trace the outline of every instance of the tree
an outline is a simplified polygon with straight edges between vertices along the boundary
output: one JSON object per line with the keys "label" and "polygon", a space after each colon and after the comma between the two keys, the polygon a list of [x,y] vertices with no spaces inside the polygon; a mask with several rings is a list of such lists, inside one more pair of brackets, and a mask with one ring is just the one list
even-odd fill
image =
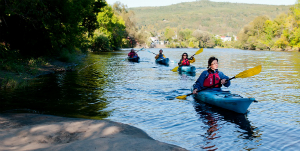
{"label": "tree", "polygon": [[43,1],[37,0],[24,1],[14,0],[0,0],[0,42],[5,43],[6,47],[9,47],[9,50],[18,50],[23,56],[34,56],[36,57],[49,54],[57,55],[61,52],[62,48],[71,52],[77,47],[82,48],[86,46],[86,38],[85,33],[92,33],[98,26],[96,15],[100,10],[100,9],[106,5],[103,0],[78,0],[74,1],[64,0],[47,0]]}
{"label": "tree", "polygon": [[167,40],[170,41],[172,40],[175,35],[175,31],[171,28],[166,28],[165,31],[164,35]]}
{"label": "tree", "polygon": [[199,30],[195,30],[192,35],[199,41],[199,47],[207,47],[207,42],[212,38],[209,32]]}
{"label": "tree", "polygon": [[117,17],[114,13],[114,12],[111,6],[108,5],[101,9],[101,12],[98,13],[97,20],[99,24],[99,28],[96,30],[95,34],[95,38],[96,38],[101,34],[103,34],[107,36],[109,40],[109,44],[112,49],[115,50],[119,49],[122,45],[123,40],[121,39],[126,38],[126,36],[125,23],[121,17]]}
{"label": "tree", "polygon": [[[134,11],[130,10],[128,12],[128,10],[127,6],[119,2],[115,2],[112,7],[115,13],[115,15],[120,17],[125,21],[126,31],[126,36],[129,37],[131,45],[130,47],[134,47],[137,40],[140,43],[145,43],[147,39],[147,35],[144,30],[140,29],[140,31],[136,26],[135,15]],[[152,32],[151,34],[153,34]]]}
{"label": "tree", "polygon": [[191,40],[189,43],[189,47],[192,48],[196,47],[195,46],[193,42]]}

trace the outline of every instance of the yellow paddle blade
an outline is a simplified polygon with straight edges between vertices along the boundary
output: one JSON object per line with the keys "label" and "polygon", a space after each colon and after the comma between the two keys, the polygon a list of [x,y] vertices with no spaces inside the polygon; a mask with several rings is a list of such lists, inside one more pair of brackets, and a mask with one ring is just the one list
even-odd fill
{"label": "yellow paddle blade", "polygon": [[177,71],[179,67],[178,65],[177,67],[176,67],[170,71],[176,72],[177,72]]}
{"label": "yellow paddle blade", "polygon": [[260,65],[255,67],[242,72],[235,76],[235,78],[245,78],[253,76],[259,74],[261,72],[262,66]]}
{"label": "yellow paddle blade", "polygon": [[200,49],[194,54],[197,55],[203,52],[203,48]]}
{"label": "yellow paddle blade", "polygon": [[184,95],[176,97],[178,99],[186,99],[187,95]]}

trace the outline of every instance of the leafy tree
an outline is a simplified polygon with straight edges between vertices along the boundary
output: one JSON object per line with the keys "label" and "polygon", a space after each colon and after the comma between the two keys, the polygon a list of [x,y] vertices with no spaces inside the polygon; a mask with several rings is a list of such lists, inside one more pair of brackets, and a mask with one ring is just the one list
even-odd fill
{"label": "leafy tree", "polygon": [[121,17],[117,17],[114,13],[114,12],[111,6],[108,5],[101,9],[101,12],[98,13],[97,20],[99,24],[99,28],[95,31],[95,38],[98,38],[100,34],[103,34],[107,36],[109,40],[110,49],[111,48],[114,50],[119,49],[122,45],[122,39],[127,37],[126,36],[125,23]]}
{"label": "leafy tree", "polygon": [[86,47],[86,42],[87,38],[84,33],[92,33],[98,26],[96,15],[100,10],[100,9],[106,5],[103,0],[78,0],[74,1],[64,0],[46,0],[42,1],[38,0],[23,1],[15,0],[0,0],[0,42],[4,43],[9,50],[18,50],[18,52],[24,56],[33,56],[37,57],[43,55],[50,55],[48,54],[58,55],[63,50],[73,51],[75,47],[82,48]]}
{"label": "leafy tree", "polygon": [[190,48],[194,48],[195,46],[193,42],[191,41],[190,40],[189,46]]}
{"label": "leafy tree", "polygon": [[[129,42],[133,45],[130,45],[130,47],[134,47],[136,43],[134,42],[138,41],[140,43],[145,43],[147,40],[147,35],[143,29],[138,29],[136,25],[135,15],[134,11],[130,10],[128,12],[128,10],[127,6],[119,2],[115,2],[112,7],[116,15],[120,17],[125,21],[126,31],[126,35],[131,41]],[[155,36],[151,31],[152,37],[154,37]]]}
{"label": "leafy tree", "polygon": [[210,33],[205,31],[197,30],[195,30],[192,35],[197,39],[198,42],[199,40],[199,47],[207,47],[208,42],[212,37]]}
{"label": "leafy tree", "polygon": [[171,28],[166,28],[165,31],[164,35],[166,39],[166,40],[171,41],[172,41],[172,40],[175,35],[175,31]]}

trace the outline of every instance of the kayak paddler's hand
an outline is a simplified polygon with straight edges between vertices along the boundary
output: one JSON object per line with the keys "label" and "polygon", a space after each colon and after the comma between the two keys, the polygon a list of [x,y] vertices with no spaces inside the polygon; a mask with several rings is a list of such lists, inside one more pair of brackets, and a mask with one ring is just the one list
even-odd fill
{"label": "kayak paddler's hand", "polygon": [[226,79],[222,79],[221,82],[222,86],[223,85],[227,83]]}
{"label": "kayak paddler's hand", "polygon": [[198,89],[194,89],[193,92],[193,94],[197,94]]}

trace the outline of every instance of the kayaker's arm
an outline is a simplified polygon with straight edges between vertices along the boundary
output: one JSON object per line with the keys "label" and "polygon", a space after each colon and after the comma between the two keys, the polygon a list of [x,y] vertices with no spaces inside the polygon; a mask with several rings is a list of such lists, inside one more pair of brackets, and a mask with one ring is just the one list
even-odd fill
{"label": "kayaker's arm", "polygon": [[195,58],[192,56],[193,57],[189,58],[189,62],[192,63],[196,62],[195,61]]}
{"label": "kayaker's arm", "polygon": [[222,73],[224,72],[219,72],[219,75],[221,79],[225,79],[227,82],[224,84],[222,84],[226,87],[229,87],[231,83],[228,79],[230,78]]}
{"label": "kayaker's arm", "polygon": [[199,90],[205,88],[203,86],[205,78],[206,78],[207,71],[203,71],[199,77],[194,85],[194,89],[195,89]]}
{"label": "kayaker's arm", "polygon": [[159,55],[158,53],[155,57],[155,59],[158,59]]}
{"label": "kayaker's arm", "polygon": [[179,63],[178,61],[178,66],[181,66],[182,62],[182,59],[180,59]]}

